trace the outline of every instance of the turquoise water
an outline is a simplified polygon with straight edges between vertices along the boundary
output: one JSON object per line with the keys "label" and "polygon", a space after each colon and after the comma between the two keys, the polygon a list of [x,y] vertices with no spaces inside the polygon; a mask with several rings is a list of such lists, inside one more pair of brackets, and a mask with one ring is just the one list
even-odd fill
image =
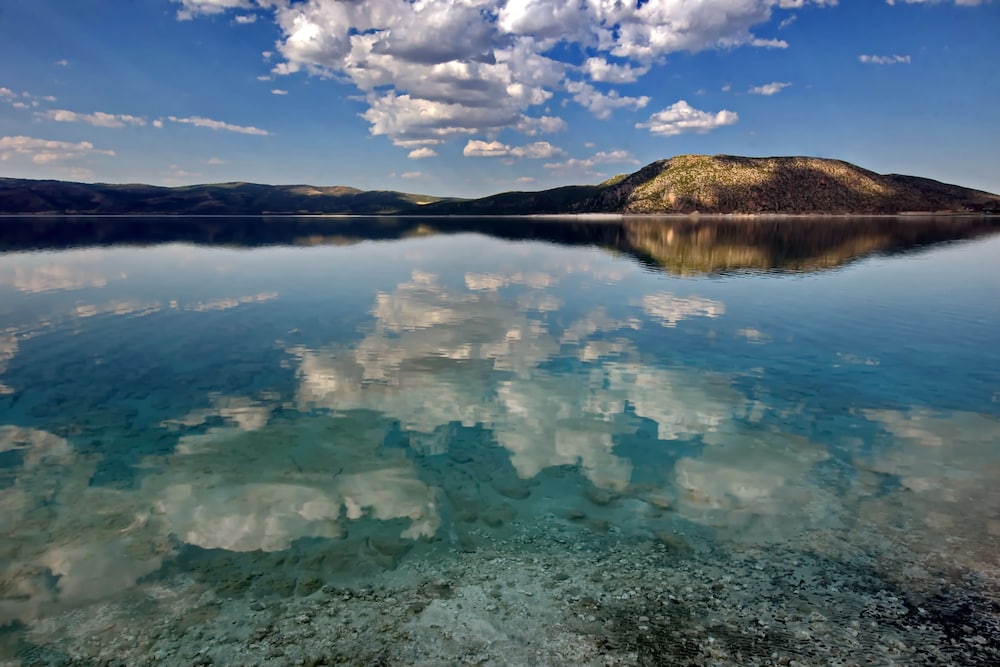
{"label": "turquoise water", "polygon": [[1000,238],[989,221],[621,222],[370,220],[189,221],[80,221],[57,242],[51,222],[3,222],[7,253],[0,255],[0,664],[554,664],[996,664],[1000,657],[1000,262]]}

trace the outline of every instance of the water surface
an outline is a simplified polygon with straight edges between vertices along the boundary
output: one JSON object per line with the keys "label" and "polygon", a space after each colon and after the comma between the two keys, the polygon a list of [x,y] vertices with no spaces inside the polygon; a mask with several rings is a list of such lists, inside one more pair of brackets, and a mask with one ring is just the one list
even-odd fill
{"label": "water surface", "polygon": [[609,220],[54,218],[0,220],[0,436],[0,659],[13,664],[297,664],[788,664],[995,664],[1000,658],[1000,487],[1000,323],[997,225],[984,219]]}

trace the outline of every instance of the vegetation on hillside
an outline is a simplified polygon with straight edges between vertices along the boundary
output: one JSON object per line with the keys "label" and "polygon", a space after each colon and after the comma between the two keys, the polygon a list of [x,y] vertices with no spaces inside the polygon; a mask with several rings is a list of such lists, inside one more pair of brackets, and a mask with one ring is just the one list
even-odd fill
{"label": "vegetation on hillside", "polygon": [[273,186],[245,183],[229,183],[168,188],[143,185],[110,185],[0,178],[0,213],[121,214],[408,214],[431,215],[502,215],[612,213],[661,214],[881,214],[946,211],[1000,213],[1000,196],[913,176],[877,174],[843,161],[808,157],[755,157],[683,155],[649,164],[633,174],[615,176],[598,185],[573,185],[536,192],[508,192],[471,200],[425,196],[389,191],[364,191],[343,186],[319,187],[304,185]]}

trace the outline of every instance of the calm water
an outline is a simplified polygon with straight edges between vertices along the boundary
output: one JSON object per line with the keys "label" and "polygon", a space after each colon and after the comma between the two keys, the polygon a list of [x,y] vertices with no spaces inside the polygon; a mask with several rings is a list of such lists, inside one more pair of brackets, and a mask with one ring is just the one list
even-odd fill
{"label": "calm water", "polygon": [[996,222],[957,218],[939,220],[629,221],[350,219],[0,220],[0,664],[364,664],[996,664],[1000,659],[1000,238]]}

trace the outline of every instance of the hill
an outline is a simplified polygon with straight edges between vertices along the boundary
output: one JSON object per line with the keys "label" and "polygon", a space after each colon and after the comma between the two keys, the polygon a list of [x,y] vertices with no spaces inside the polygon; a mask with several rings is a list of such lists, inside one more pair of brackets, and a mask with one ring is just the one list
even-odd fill
{"label": "hill", "polygon": [[306,185],[266,185],[240,182],[186,186],[169,188],[140,184],[93,184],[46,180],[0,178],[0,213],[103,214],[107,215],[132,214],[247,215],[268,214],[394,214],[409,211],[424,203],[440,201],[442,198],[389,191],[366,191],[344,186],[321,187]]}
{"label": "hill", "polygon": [[550,213],[705,214],[883,214],[950,211],[1000,213],[1000,196],[918,177],[899,175],[882,175],[839,160],[805,157],[752,158],[733,156],[683,155],[649,164],[633,174],[621,175],[596,186],[565,187],[540,192],[506,193],[477,200],[444,202],[424,207],[423,213],[477,214],[484,212],[503,214],[512,212],[542,214]]}
{"label": "hill", "polygon": [[916,177],[897,175],[880,175],[844,161],[805,157],[750,158],[724,155],[714,156],[685,155],[654,163],[612,185],[605,187],[598,197],[584,205],[632,213],[663,212],[815,214],[820,213],[892,214],[904,212],[963,211],[1000,211],[1000,196]]}
{"label": "hill", "polygon": [[0,213],[113,214],[334,214],[505,215],[607,213],[642,214],[893,214],[909,212],[955,212],[1000,213],[1000,196],[919,177],[892,174],[882,175],[843,161],[808,157],[756,157],[684,155],[651,163],[633,174],[621,175],[597,185],[575,185],[535,192],[508,192],[477,199],[442,198],[389,191],[363,191],[345,186],[271,185],[228,183],[169,188],[144,185],[110,185],[0,178]]}

